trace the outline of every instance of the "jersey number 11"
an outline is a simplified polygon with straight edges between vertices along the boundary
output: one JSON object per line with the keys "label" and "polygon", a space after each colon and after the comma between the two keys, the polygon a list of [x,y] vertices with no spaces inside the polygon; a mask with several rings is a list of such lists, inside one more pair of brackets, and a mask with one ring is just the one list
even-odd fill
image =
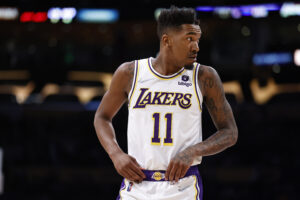
{"label": "jersey number 11", "polygon": [[[172,113],[166,113],[164,117],[166,122],[166,135],[164,139],[163,144],[167,146],[171,146],[173,145],[172,132]],[[153,132],[154,132],[151,142],[152,145],[160,145],[161,143],[161,139],[159,135],[160,130],[160,113],[154,113],[152,116],[152,117],[154,121],[154,128]]]}

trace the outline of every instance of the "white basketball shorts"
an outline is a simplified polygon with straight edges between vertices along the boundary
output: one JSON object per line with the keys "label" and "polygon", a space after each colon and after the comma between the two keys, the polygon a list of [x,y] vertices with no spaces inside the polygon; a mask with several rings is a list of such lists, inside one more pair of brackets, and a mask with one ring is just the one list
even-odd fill
{"label": "white basketball shorts", "polygon": [[146,176],[146,179],[140,183],[132,182],[126,179],[123,180],[119,194],[117,200],[203,200],[203,187],[201,177],[198,170],[197,166],[192,166],[188,171],[185,176],[185,177],[179,180],[178,183],[173,183],[169,181],[164,181],[164,175],[165,171],[160,170],[156,171],[147,170],[143,170]]}

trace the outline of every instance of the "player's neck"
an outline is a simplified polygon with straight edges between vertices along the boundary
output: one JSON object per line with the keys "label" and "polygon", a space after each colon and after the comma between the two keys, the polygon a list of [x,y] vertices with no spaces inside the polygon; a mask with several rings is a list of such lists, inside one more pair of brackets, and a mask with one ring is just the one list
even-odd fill
{"label": "player's neck", "polygon": [[152,66],[156,71],[162,75],[171,75],[177,73],[183,67],[179,67],[174,63],[172,63],[171,59],[168,59],[167,56],[160,53],[159,53],[156,58],[155,57],[152,61]]}

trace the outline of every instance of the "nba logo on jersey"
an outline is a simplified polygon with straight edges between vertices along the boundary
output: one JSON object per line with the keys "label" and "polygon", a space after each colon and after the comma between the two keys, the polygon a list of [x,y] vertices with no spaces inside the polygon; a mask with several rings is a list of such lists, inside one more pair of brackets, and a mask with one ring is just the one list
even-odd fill
{"label": "nba logo on jersey", "polygon": [[184,80],[185,82],[189,80],[189,76],[185,75],[184,75],[181,77],[183,82]]}
{"label": "nba logo on jersey", "polygon": [[131,191],[133,184],[133,182],[129,182],[129,184],[127,190],[129,193]]}

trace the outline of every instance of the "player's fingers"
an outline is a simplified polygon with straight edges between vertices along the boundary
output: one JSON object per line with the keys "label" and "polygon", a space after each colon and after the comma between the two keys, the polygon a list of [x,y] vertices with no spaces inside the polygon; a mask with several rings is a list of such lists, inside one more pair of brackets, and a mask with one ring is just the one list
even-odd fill
{"label": "player's fingers", "polygon": [[177,169],[174,175],[174,178],[175,182],[178,182],[179,180],[180,177],[181,179],[182,167],[181,165],[178,165]]}
{"label": "player's fingers", "polygon": [[135,172],[134,173],[140,177],[142,179],[146,178],[145,174],[144,174],[140,168],[134,164],[131,166],[131,170]]}
{"label": "player's fingers", "polygon": [[177,169],[177,165],[175,163],[174,165],[173,163],[172,168],[170,171],[168,180],[171,181],[173,181],[174,180]]}
{"label": "player's fingers", "polygon": [[183,178],[187,172],[189,168],[190,167],[186,167],[182,169],[181,173],[180,178]]}
{"label": "player's fingers", "polygon": [[146,177],[146,176],[141,169],[142,168],[136,167],[138,166],[133,166],[133,169],[136,174],[140,177],[141,177],[141,179],[147,178]]}
{"label": "player's fingers", "polygon": [[133,169],[128,169],[128,171],[130,175],[130,180],[137,182],[140,182],[144,179],[136,173]]}
{"label": "player's fingers", "polygon": [[169,164],[165,174],[165,180],[169,180],[169,178],[170,172],[173,166],[173,162],[171,161]]}
{"label": "player's fingers", "polygon": [[131,175],[126,171],[124,169],[123,171],[119,171],[119,174],[123,177],[129,180],[130,180]]}
{"label": "player's fingers", "polygon": [[134,170],[140,177],[145,178],[146,178],[146,177],[142,170],[141,171],[142,168],[134,158],[132,159],[133,163],[133,166],[132,166]]}

